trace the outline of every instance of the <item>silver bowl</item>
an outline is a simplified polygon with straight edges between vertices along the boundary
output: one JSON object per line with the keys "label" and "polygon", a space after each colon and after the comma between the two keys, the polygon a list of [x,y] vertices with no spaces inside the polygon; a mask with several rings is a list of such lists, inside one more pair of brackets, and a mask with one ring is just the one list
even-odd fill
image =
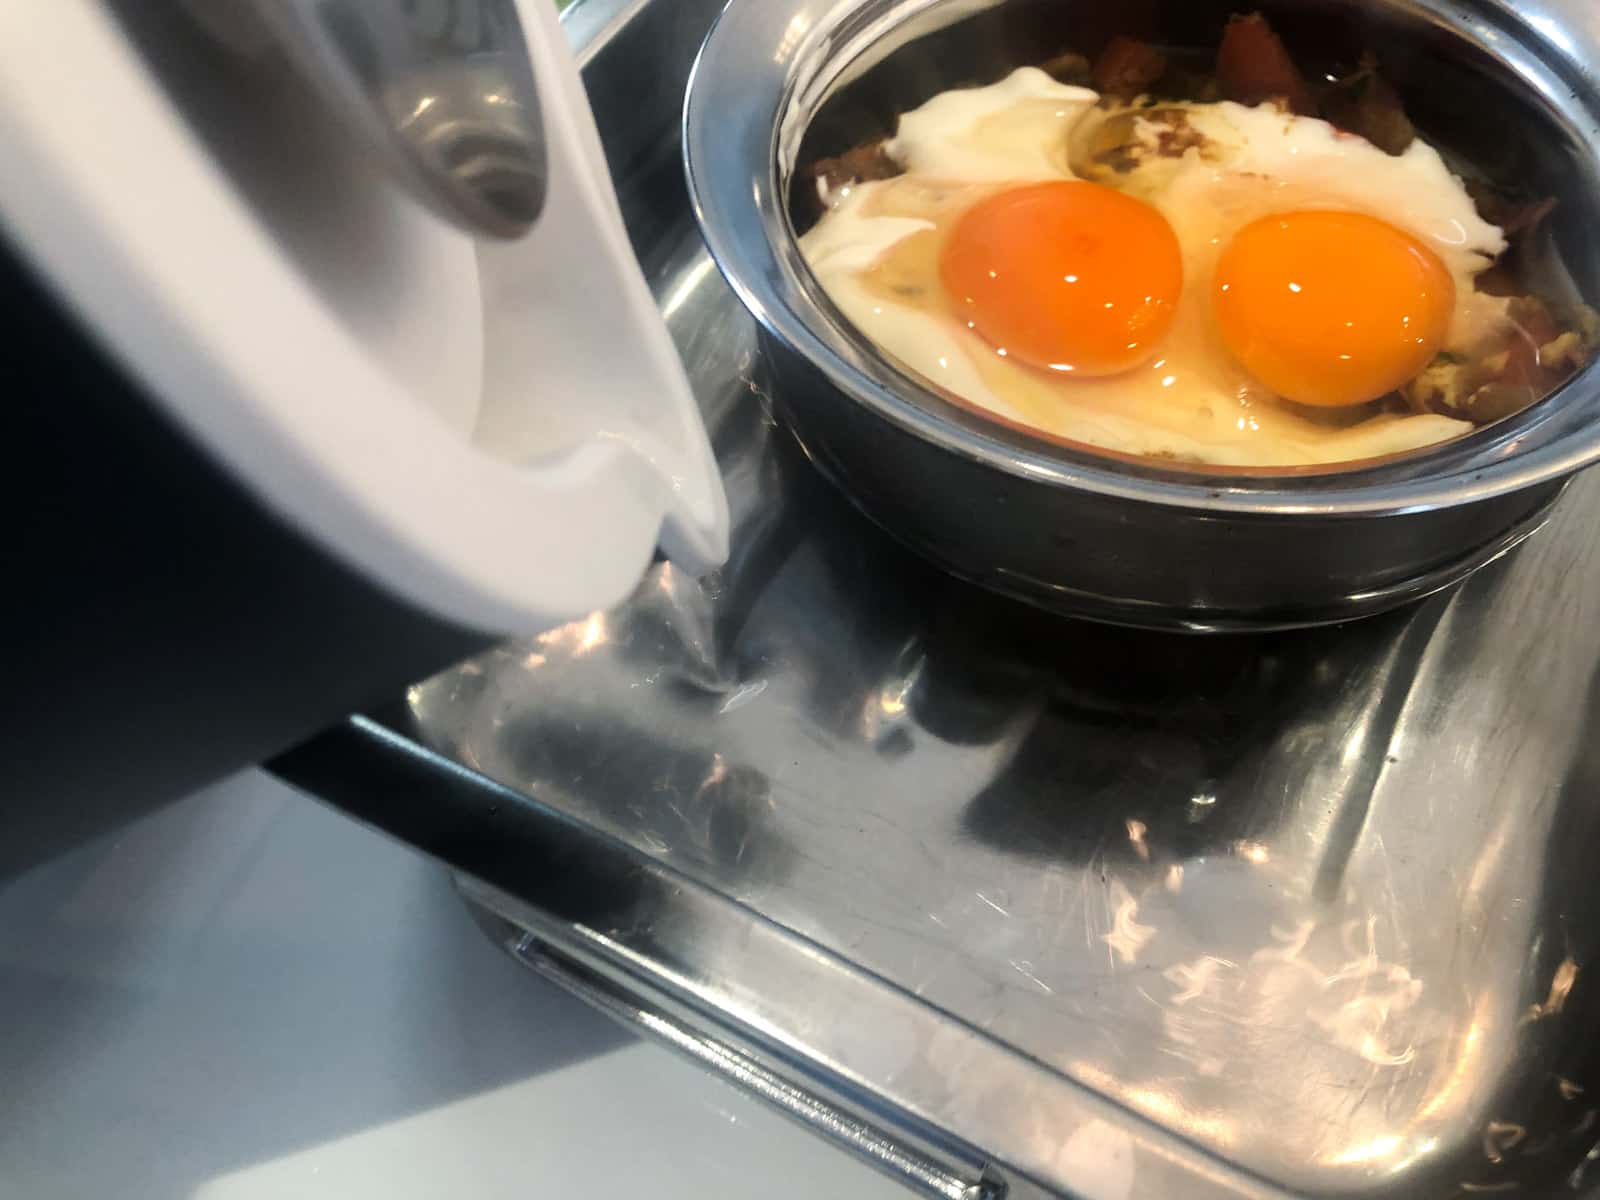
{"label": "silver bowl", "polygon": [[1402,0],[1241,4],[1233,0],[867,0],[827,6],[815,0],[731,0],[702,50],[685,100],[684,151],[693,206],[715,262],[761,326],[774,403],[813,461],[875,521],[950,572],[1041,606],[1114,623],[1194,630],[1264,629],[1335,622],[1382,610],[1446,587],[1514,546],[1540,526],[1569,476],[1600,458],[1600,373],[1592,367],[1526,411],[1441,447],[1371,464],[1270,473],[1212,472],[1110,457],[1000,425],[949,401],[879,355],[832,307],[801,260],[788,202],[798,164],[892,130],[894,116],[949,86],[987,81],[1071,42],[1075,27],[1135,18],[1201,30],[1241,8],[1260,9],[1276,22],[1317,21],[1375,44],[1431,140],[1474,161],[1494,163],[1562,201],[1547,244],[1591,302],[1600,292],[1600,249],[1588,228],[1600,209],[1600,21],[1585,0]]}

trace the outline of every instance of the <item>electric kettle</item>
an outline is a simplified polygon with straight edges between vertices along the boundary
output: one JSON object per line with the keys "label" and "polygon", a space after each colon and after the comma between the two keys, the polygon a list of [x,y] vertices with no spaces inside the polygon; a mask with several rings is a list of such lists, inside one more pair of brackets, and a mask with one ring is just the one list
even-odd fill
{"label": "electric kettle", "polygon": [[727,506],[694,399],[630,249],[577,70],[549,0],[199,0],[160,6],[125,0],[65,0],[0,8],[0,291],[12,337],[6,361],[13,507],[22,516],[8,556],[15,609],[7,637],[8,746],[0,874],[100,824],[99,814],[161,799],[272,752],[501,636],[530,633],[622,600],[659,550],[694,573],[715,567],[727,550]]}

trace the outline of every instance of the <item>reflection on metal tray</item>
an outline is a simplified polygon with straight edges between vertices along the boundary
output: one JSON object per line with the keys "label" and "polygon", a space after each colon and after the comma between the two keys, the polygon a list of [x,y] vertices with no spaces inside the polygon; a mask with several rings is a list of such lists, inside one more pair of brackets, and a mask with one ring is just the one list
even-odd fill
{"label": "reflection on metal tray", "polygon": [[[672,278],[678,331],[702,381],[739,391],[718,431],[741,519],[738,556],[720,580],[701,586],[659,566],[629,605],[486,656],[415,690],[414,711],[423,736],[453,758],[603,831],[902,991],[1012,1050],[1293,1191],[1355,1191],[1403,1181],[1405,1195],[1452,1195],[1455,1184],[1545,1186],[1580,1171],[1595,1142],[1581,980],[1596,894],[1589,863],[1600,840],[1600,754],[1590,745],[1600,625],[1595,480],[1581,482],[1546,535],[1449,598],[1341,629],[1261,638],[1181,639],[1061,622],[943,579],[883,538],[813,477],[766,420],[750,380],[745,319],[692,253]],[[1042,1107],[1023,1125],[985,1093],[1009,1085],[1009,1072],[968,1062],[953,1078],[937,1042],[897,1044],[895,1028],[830,1029],[871,1015],[785,994],[783,967],[697,937],[683,929],[679,969],[715,1008],[737,1005],[754,1028],[795,1019],[800,1051],[866,1070],[834,1041],[874,1036],[879,1080],[956,1134],[1056,1182],[1073,1130]]]}
{"label": "reflection on metal tray", "polygon": [[[1185,638],[1073,623],[1031,611],[939,575],[869,525],[817,477],[769,416],[750,322],[716,276],[685,221],[647,248],[661,299],[712,423],[736,518],[735,557],[721,576],[700,584],[658,565],[628,605],[483,656],[412,690],[407,714],[357,723],[284,761],[283,772],[472,871],[464,886],[525,958],[670,1038],[719,1047],[848,1119],[836,1139],[859,1150],[896,1138],[906,1162],[875,1160],[940,1196],[1044,1189],[1094,1200],[1179,1196],[1577,1194],[1600,1178],[1600,1068],[1592,1049],[1600,829],[1600,540],[1600,476],[1580,478],[1542,534],[1450,595],[1346,627],[1257,637]],[[337,776],[365,754],[367,800]]]}

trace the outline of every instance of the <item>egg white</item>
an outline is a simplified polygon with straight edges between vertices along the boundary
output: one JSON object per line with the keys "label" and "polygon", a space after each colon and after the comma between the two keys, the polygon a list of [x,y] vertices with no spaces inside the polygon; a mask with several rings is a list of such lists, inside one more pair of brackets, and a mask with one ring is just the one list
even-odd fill
{"label": "egg white", "polygon": [[943,92],[900,117],[896,135],[886,146],[887,152],[911,174],[958,181],[1040,181],[1061,178],[1064,171],[1070,173],[1065,157],[1066,139],[1101,98],[1091,89],[1058,83],[1039,68],[1024,67],[991,86]]}
{"label": "egg white", "polygon": [[[888,150],[908,171],[898,178],[851,187],[800,242],[808,265],[841,313],[890,356],[952,394],[1014,422],[1113,451],[1232,466],[1321,464],[1380,456],[1436,443],[1469,431],[1471,423],[1435,415],[1379,416],[1341,427],[1339,416],[1319,418],[1279,401],[1229,358],[1213,329],[1208,293],[1217,256],[1235,231],[1260,216],[1309,207],[1366,212],[1410,233],[1434,249],[1456,282],[1457,299],[1446,347],[1468,350],[1504,326],[1504,302],[1475,292],[1472,279],[1504,249],[1504,235],[1479,216],[1469,196],[1436,151],[1419,139],[1401,156],[1392,156],[1319,120],[1293,116],[1271,104],[1251,108],[1227,102],[1178,106],[1204,142],[1173,158],[1156,153],[1162,129],[1151,121],[1135,126],[1146,154],[1114,179],[1072,166],[1095,125],[1112,115],[1089,89],[1060,84],[1035,68],[1022,68],[993,86],[945,92],[903,116]],[[1114,377],[1060,380],[1015,364],[941,306],[902,300],[869,282],[869,272],[915,234],[935,229],[982,196],[1017,183],[1088,176],[1141,196],[1167,216],[1182,249],[1185,282],[1171,330],[1152,362]]]}

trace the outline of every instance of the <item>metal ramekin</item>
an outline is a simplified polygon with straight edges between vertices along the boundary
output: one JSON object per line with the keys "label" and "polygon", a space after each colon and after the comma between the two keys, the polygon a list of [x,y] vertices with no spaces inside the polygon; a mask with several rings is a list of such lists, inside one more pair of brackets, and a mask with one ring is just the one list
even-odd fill
{"label": "metal ramekin", "polygon": [[[694,210],[717,265],[761,325],[776,403],[814,460],[872,519],[954,573],[1046,607],[1124,624],[1202,630],[1284,627],[1337,621],[1380,610],[1440,589],[1508,550],[1538,527],[1570,475],[1600,458],[1600,374],[1593,367],[1530,410],[1445,446],[1368,466],[1274,474],[1214,473],[1117,460],[1002,426],[947,401],[883,359],[833,310],[800,258],[785,201],[802,144],[820,111],[835,125],[887,120],[938,90],[1003,74],[1046,19],[1067,30],[1120,7],[1160,22],[1162,5],[1190,20],[1210,0],[1124,0],[1118,5],[1076,0],[851,0],[828,7],[815,0],[731,0],[702,50],[685,100],[684,151]],[[1440,75],[1430,94],[1454,95],[1466,126],[1514,110],[1523,114],[1516,144],[1539,149],[1535,183],[1561,194],[1560,249],[1593,298],[1599,251],[1584,226],[1600,209],[1600,10],[1582,0],[1390,0],[1340,4],[1304,2],[1259,5],[1273,18],[1316,14],[1365,29],[1384,58]],[[1238,4],[1211,4],[1220,18]]]}

